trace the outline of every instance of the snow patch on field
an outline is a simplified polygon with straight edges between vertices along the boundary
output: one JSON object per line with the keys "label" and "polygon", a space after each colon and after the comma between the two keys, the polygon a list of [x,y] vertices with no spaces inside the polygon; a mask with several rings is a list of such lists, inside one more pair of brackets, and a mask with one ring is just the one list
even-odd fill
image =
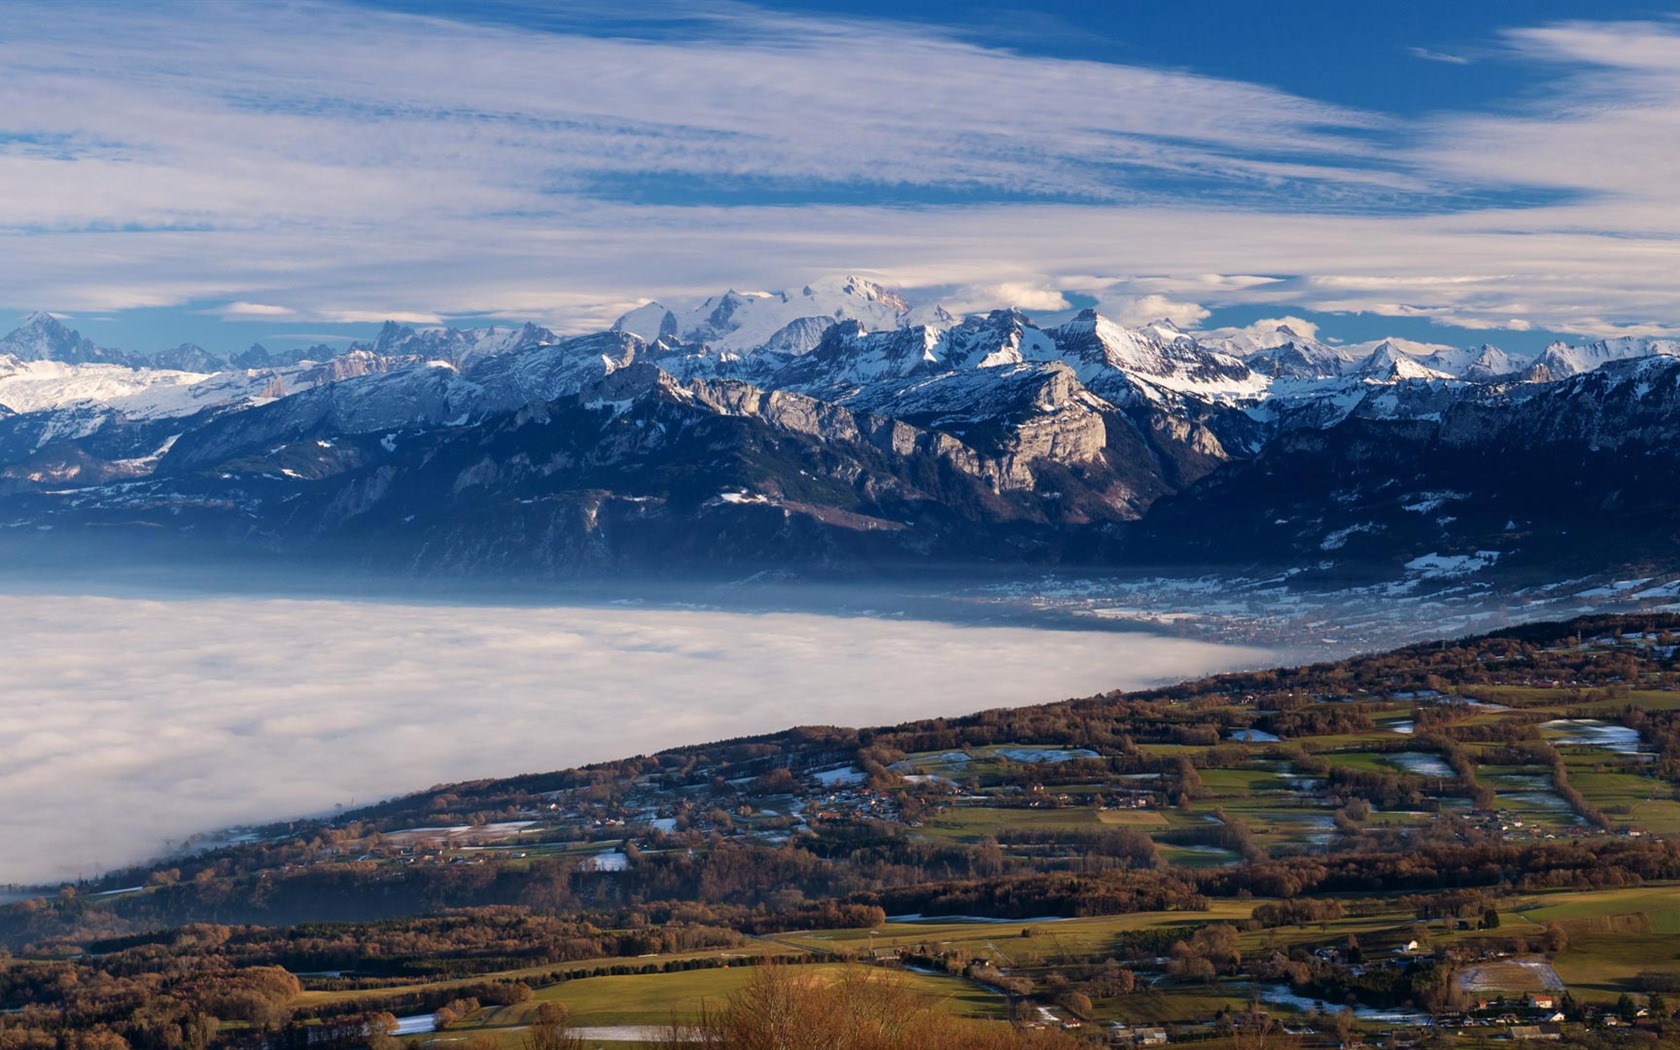
{"label": "snow patch on field", "polygon": [[1640,738],[1637,730],[1624,726],[1591,719],[1560,719],[1543,723],[1542,728],[1560,732],[1557,743],[1601,748],[1622,754],[1633,755],[1640,751]]}
{"label": "snow patch on field", "polygon": [[387,833],[386,838],[392,841],[403,844],[432,840],[453,844],[492,842],[514,837],[525,829],[534,825],[535,821],[494,822],[481,825],[461,825],[449,827],[422,827]]}
{"label": "snow patch on field", "polygon": [[[608,1042],[656,1044],[673,1037],[668,1026],[646,1025],[613,1025],[609,1026],[581,1026],[570,1029],[571,1033],[587,1043],[594,1041]],[[677,1041],[698,1042],[700,1038],[678,1030],[676,1034]]]}
{"label": "snow patch on field", "polygon": [[1379,527],[1373,523],[1362,523],[1328,533],[1319,545],[1321,550],[1330,551],[1341,549],[1352,536],[1361,533],[1378,531]]}
{"label": "snow patch on field", "polygon": [[1403,504],[1402,509],[1409,512],[1424,514],[1430,513],[1447,502],[1469,498],[1468,494],[1451,491],[1431,491],[1417,494],[1414,498],[1414,502]]}
{"label": "snow patch on field", "polygon": [[1549,961],[1537,958],[1499,960],[1472,965],[1461,972],[1459,979],[1461,989],[1467,992],[1496,991],[1539,991],[1544,990],[1561,991],[1566,987]]}
{"label": "snow patch on field", "polygon": [[1074,760],[1099,757],[1097,752],[1087,749],[1042,749],[1020,748],[997,748],[993,752],[1000,757],[1023,764],[1058,763]]}
{"label": "snow patch on field", "polygon": [[1413,775],[1442,778],[1450,778],[1456,776],[1450,766],[1436,755],[1414,752],[1403,752],[1387,756],[1389,760]]}
{"label": "snow patch on field", "polygon": [[851,765],[839,768],[817,771],[810,775],[826,788],[863,783],[867,780],[866,774]]}
{"label": "snow patch on field", "polygon": [[1680,579],[1643,590],[1635,594],[1636,599],[1659,599],[1680,597]]}
{"label": "snow patch on field", "polygon": [[605,852],[587,859],[580,865],[581,870],[597,872],[624,872],[629,870],[629,858],[625,854],[617,852]]}
{"label": "snow patch on field", "polygon": [[1607,597],[1623,594],[1641,587],[1650,582],[1652,578],[1647,577],[1638,579],[1614,581],[1606,585],[1588,589],[1578,593],[1576,597],[1589,598]]}
{"label": "snow patch on field", "polygon": [[1480,550],[1473,554],[1463,555],[1443,555],[1436,553],[1426,554],[1405,563],[1405,569],[1409,574],[1428,579],[1441,579],[1469,575],[1492,567],[1500,557],[1500,552]]}

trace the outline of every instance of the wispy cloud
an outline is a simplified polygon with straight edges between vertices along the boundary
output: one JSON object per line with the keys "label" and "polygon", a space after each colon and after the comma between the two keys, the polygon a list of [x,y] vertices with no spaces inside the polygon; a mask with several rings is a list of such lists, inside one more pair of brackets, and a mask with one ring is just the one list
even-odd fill
{"label": "wispy cloud", "polygon": [[874,270],[912,288],[956,289],[967,304],[1017,291],[1044,305],[1073,292],[1104,300],[1155,293],[1200,306],[1277,302],[1324,310],[1411,310],[1452,323],[1500,326],[1513,317],[1564,331],[1651,330],[1680,325],[1669,276],[1680,234],[1680,191],[1668,175],[1680,162],[1680,36],[1673,25],[1572,23],[1512,31],[1507,56],[1556,86],[1514,112],[1452,114],[1408,122],[1240,82],[1182,72],[1009,53],[909,24],[779,15],[732,3],[683,11],[682,34],[595,35],[581,10],[547,11],[541,29],[462,23],[333,4],[136,6],[12,3],[0,47],[0,283],[13,306],[98,311],[210,301],[238,320],[270,308],[306,321],[525,315],[567,329],[601,325],[638,297],[704,296],[727,284],[776,288],[840,270]]}
{"label": "wispy cloud", "polygon": [[277,305],[245,302],[230,303],[214,312],[225,320],[256,320],[289,319],[296,316],[296,312],[291,308]]}
{"label": "wispy cloud", "polygon": [[1462,55],[1434,50],[1417,46],[1407,48],[1408,53],[1420,59],[1433,62],[1457,65],[1468,65],[1472,61],[1467,57]]}
{"label": "wispy cloud", "polygon": [[168,840],[245,821],[288,818],[458,779],[538,771],[801,724],[875,724],[1081,695],[1263,661],[1262,651],[1143,636],[823,617],[623,609],[499,608],[293,600],[116,598],[0,595],[0,629],[8,639],[7,700],[0,713],[8,757],[0,770],[0,882],[67,878],[153,855]]}

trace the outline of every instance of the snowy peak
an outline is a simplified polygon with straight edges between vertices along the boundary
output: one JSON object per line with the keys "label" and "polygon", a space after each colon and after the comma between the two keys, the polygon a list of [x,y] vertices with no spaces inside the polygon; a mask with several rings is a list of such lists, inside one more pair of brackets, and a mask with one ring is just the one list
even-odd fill
{"label": "snowy peak", "polygon": [[1535,361],[1517,375],[1518,380],[1526,382],[1550,382],[1591,371],[1611,362],[1651,356],[1680,356],[1680,342],[1670,340],[1625,337],[1577,345],[1556,342],[1548,346]]}
{"label": "snowy peak", "polygon": [[226,369],[230,362],[225,358],[213,354],[201,347],[191,343],[183,343],[178,346],[154,355],[149,363],[151,367],[165,369],[208,374]]}
{"label": "snowy peak", "polygon": [[1304,334],[1282,319],[1275,319],[1271,321],[1263,321],[1244,329],[1218,329],[1200,334],[1198,338],[1206,348],[1242,358],[1292,342],[1315,342],[1310,333]]}
{"label": "snowy peak", "polygon": [[280,351],[270,351],[261,344],[254,343],[246,350],[230,357],[227,362],[234,368],[241,370],[252,370],[294,366],[307,361],[327,361],[338,355],[338,351],[325,344],[317,344],[309,348]]}
{"label": "snowy peak", "polygon": [[835,322],[826,317],[801,317],[795,319],[771,334],[760,349],[774,353],[803,354],[813,350],[823,341],[825,334],[840,324],[860,324],[854,320]]}
{"label": "snowy peak", "polygon": [[418,330],[393,321],[386,321],[370,345],[353,344],[350,352],[365,350],[379,358],[402,358],[420,361],[442,361],[462,369],[476,361],[528,347],[554,343],[558,337],[550,330],[528,323],[519,328],[493,326],[482,329],[432,328]]}
{"label": "snowy peak", "polygon": [[1253,370],[1275,379],[1314,380],[1333,378],[1342,375],[1350,363],[1342,352],[1325,344],[1298,336],[1273,347],[1255,352],[1245,359],[1245,363]]}
{"label": "snowy peak", "polygon": [[[912,308],[901,295],[876,283],[853,275],[821,279],[794,291],[745,293],[733,290],[707,299],[687,311],[673,314],[674,332],[658,317],[659,330],[682,341],[700,344],[709,350],[744,353],[769,346],[785,352],[802,353],[814,350],[827,327],[840,320],[858,321],[868,332],[905,327]],[[622,317],[619,323],[644,338],[655,317],[647,306]]]}
{"label": "snowy peak", "polygon": [[867,333],[859,321],[845,319],[830,326],[819,344],[808,353],[798,357],[776,374],[772,382],[774,387],[810,391],[841,391],[884,380],[899,379],[945,369],[942,353],[945,338],[938,329],[922,326]]}
{"label": "snowy peak", "polygon": [[960,319],[951,313],[942,304],[935,303],[912,307],[903,317],[903,322],[906,326],[917,325],[925,325],[934,327],[947,328],[958,324]]}
{"label": "snowy peak", "polygon": [[852,275],[824,278],[804,287],[801,294],[807,298],[826,301],[844,297],[854,298],[892,310],[895,316],[901,316],[910,312],[910,304],[898,293],[872,281]]}
{"label": "snowy peak", "polygon": [[611,331],[634,335],[649,344],[662,340],[675,340],[678,336],[678,324],[676,316],[667,308],[658,302],[650,302],[623,314],[612,324]]}
{"label": "snowy peak", "polygon": [[1107,396],[1101,385],[1106,373],[1149,380],[1155,385],[1181,392],[1204,391],[1213,396],[1230,395],[1243,391],[1257,392],[1254,375],[1244,363],[1231,356],[1207,350],[1193,338],[1173,328],[1126,329],[1089,308],[1069,322],[1048,332],[1061,358],[1074,367],[1081,380],[1098,393]]}
{"label": "snowy peak", "polygon": [[417,336],[416,330],[388,319],[383,323],[370,348],[376,354],[388,355],[399,352],[400,347]]}
{"label": "snowy peak", "polygon": [[731,289],[721,296],[706,300],[699,309],[706,311],[704,317],[690,330],[703,341],[729,333],[740,327],[735,317],[751,303],[752,299]]}
{"label": "snowy peak", "polygon": [[1033,325],[1024,313],[1016,309],[994,310],[988,315],[970,317],[947,331],[946,360],[950,367],[959,369],[1004,367],[1030,361],[1052,361],[1059,357],[1054,343],[1048,335]]}
{"label": "snowy peak", "polygon": [[1357,374],[1366,379],[1393,381],[1415,378],[1433,378],[1418,371],[1414,364],[1437,376],[1485,381],[1516,370],[1522,362],[1492,345],[1462,348],[1395,338],[1338,346],[1296,338],[1273,349],[1256,352],[1247,359],[1252,368],[1277,378],[1326,379],[1345,374]]}
{"label": "snowy peak", "polygon": [[1165,343],[1171,343],[1181,339],[1193,339],[1167,317],[1161,319],[1144,325],[1141,330],[1151,335],[1155,338]]}
{"label": "snowy peak", "polygon": [[1451,375],[1430,368],[1402,350],[1391,341],[1383,341],[1357,367],[1352,374],[1364,381],[1370,381],[1390,383],[1408,380],[1445,380],[1455,378]]}
{"label": "snowy peak", "polygon": [[1467,371],[1486,348],[1467,347],[1433,346],[1401,346],[1400,348],[1432,370],[1463,378]]}
{"label": "snowy peak", "polygon": [[1424,342],[1393,336],[1361,342],[1346,344],[1342,348],[1351,359],[1357,360],[1368,356],[1374,350],[1386,344],[1390,348],[1414,359],[1425,359],[1443,354],[1450,355],[1463,353],[1463,349],[1445,344]]}
{"label": "snowy peak", "polygon": [[1483,344],[1459,374],[1468,379],[1483,381],[1507,375],[1516,371],[1523,365],[1521,360],[1491,344]]}
{"label": "snowy peak", "polygon": [[48,313],[35,312],[28,315],[19,327],[0,339],[0,353],[12,356],[21,361],[57,361],[70,364],[95,362],[127,363],[127,355],[101,347],[64,325],[59,319]]}

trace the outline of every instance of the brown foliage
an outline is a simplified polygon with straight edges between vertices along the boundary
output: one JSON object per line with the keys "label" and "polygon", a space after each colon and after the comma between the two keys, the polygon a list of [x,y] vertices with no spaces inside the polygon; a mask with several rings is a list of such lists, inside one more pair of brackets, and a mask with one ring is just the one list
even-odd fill
{"label": "brown foliage", "polygon": [[832,979],[773,964],[756,968],[752,981],[695,1024],[673,1030],[661,1045],[662,1050],[713,1048],[733,1050],[1026,1050],[1069,1050],[1084,1044],[1057,1031],[1020,1031],[1005,1023],[956,1018],[888,972],[851,966]]}

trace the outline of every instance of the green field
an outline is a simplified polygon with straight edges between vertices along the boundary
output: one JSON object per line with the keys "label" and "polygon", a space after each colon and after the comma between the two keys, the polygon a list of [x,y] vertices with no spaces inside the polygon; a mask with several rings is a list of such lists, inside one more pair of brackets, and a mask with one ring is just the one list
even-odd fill
{"label": "green field", "polygon": [[[550,1000],[566,1003],[571,1021],[581,1026],[597,1026],[686,1022],[697,1018],[704,1007],[718,1008],[729,995],[752,980],[756,967],[737,967],[645,976],[602,977],[570,982],[540,991],[532,1002],[498,1012],[486,1022],[493,1024],[522,1024],[538,1002]],[[968,1016],[996,1018],[1007,1017],[1007,1001],[961,978],[909,973],[902,975],[912,987],[956,1013]],[[798,967],[796,972],[819,977],[832,976],[838,968],[831,963]]]}
{"label": "green field", "polygon": [[927,822],[922,830],[926,834],[972,842],[996,835],[1000,830],[1077,829],[1097,829],[1107,826],[1163,826],[1166,818],[1147,810],[1114,810],[1100,811],[1093,807],[1037,808],[963,805],[946,809]]}

